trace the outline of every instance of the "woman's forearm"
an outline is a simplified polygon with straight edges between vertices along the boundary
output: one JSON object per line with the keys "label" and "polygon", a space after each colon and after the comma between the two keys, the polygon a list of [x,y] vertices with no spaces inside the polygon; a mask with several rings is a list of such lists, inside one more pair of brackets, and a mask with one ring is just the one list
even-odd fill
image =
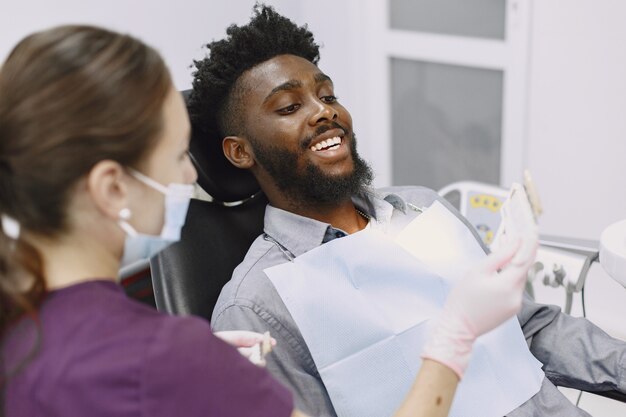
{"label": "woman's forearm", "polygon": [[448,416],[451,405],[459,380],[458,375],[450,368],[438,362],[425,358],[414,383],[409,393],[400,407],[393,417],[444,417]]}

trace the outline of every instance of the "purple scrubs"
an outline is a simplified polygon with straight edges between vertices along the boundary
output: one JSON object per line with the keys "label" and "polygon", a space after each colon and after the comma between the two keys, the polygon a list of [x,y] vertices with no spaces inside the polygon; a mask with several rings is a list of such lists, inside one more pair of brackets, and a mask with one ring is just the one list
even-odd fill
{"label": "purple scrubs", "polygon": [[275,417],[290,416],[293,409],[292,395],[263,369],[253,365],[233,348],[212,335],[208,323],[198,318],[166,316],[127,297],[119,286],[109,281],[91,281],[52,292],[41,307],[39,334],[30,320],[23,320],[8,332],[3,351],[5,368],[13,369],[31,349],[40,334],[40,350],[27,366],[9,381],[5,394],[7,417],[55,416],[64,417],[122,417],[126,416],[165,417],[185,416],[248,417]]}

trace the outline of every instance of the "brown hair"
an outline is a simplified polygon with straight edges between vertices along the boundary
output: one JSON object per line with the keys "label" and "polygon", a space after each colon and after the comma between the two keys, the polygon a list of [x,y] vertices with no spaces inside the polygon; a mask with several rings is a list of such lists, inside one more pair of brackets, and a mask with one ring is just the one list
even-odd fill
{"label": "brown hair", "polygon": [[[16,220],[24,231],[54,238],[67,229],[66,208],[71,191],[78,180],[85,176],[97,162],[108,158],[126,166],[133,166],[143,159],[153,146],[162,128],[162,107],[172,84],[168,70],[158,52],[132,37],[89,26],[63,26],[29,35],[15,47],[0,70],[0,215],[7,215]],[[36,312],[45,290],[45,282],[41,256],[36,249],[22,238],[14,239],[5,235],[0,227],[0,338],[15,318]]]}

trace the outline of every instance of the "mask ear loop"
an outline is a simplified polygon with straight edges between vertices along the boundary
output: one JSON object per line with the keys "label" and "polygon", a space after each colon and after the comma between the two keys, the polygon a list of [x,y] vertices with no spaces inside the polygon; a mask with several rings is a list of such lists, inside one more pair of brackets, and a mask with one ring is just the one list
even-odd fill
{"label": "mask ear loop", "polygon": [[152,188],[160,192],[165,195],[169,194],[168,193],[168,187],[163,185],[151,178],[139,172],[132,168],[128,168],[130,173],[137,179]]}
{"label": "mask ear loop", "polygon": [[129,208],[124,208],[120,210],[118,224],[121,229],[129,236],[134,237],[138,235],[137,231],[127,222],[131,217],[132,213]]}
{"label": "mask ear loop", "polygon": [[[168,195],[168,187],[161,184],[151,178],[132,168],[128,166],[129,173],[139,181],[161,193],[167,197]],[[131,210],[128,208],[123,208],[119,213],[120,220],[118,221],[118,225],[126,232],[128,236],[132,237],[136,237],[139,233],[127,222],[131,216]]]}

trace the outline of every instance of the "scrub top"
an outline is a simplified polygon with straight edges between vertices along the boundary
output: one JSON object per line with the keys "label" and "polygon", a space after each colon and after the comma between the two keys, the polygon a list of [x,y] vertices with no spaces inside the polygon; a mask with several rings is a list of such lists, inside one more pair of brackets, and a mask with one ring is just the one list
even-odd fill
{"label": "scrub top", "polygon": [[10,373],[25,364],[8,382],[4,394],[6,416],[118,417],[131,416],[159,417],[163,416],[270,417],[290,416],[293,409],[292,395],[271,377],[267,371],[252,364],[234,349],[213,335],[208,324],[200,318],[167,316],[128,298],[116,283],[104,280],[87,282],[51,292],[44,302],[36,319],[24,319],[12,326],[6,335],[3,348],[3,368]]}

